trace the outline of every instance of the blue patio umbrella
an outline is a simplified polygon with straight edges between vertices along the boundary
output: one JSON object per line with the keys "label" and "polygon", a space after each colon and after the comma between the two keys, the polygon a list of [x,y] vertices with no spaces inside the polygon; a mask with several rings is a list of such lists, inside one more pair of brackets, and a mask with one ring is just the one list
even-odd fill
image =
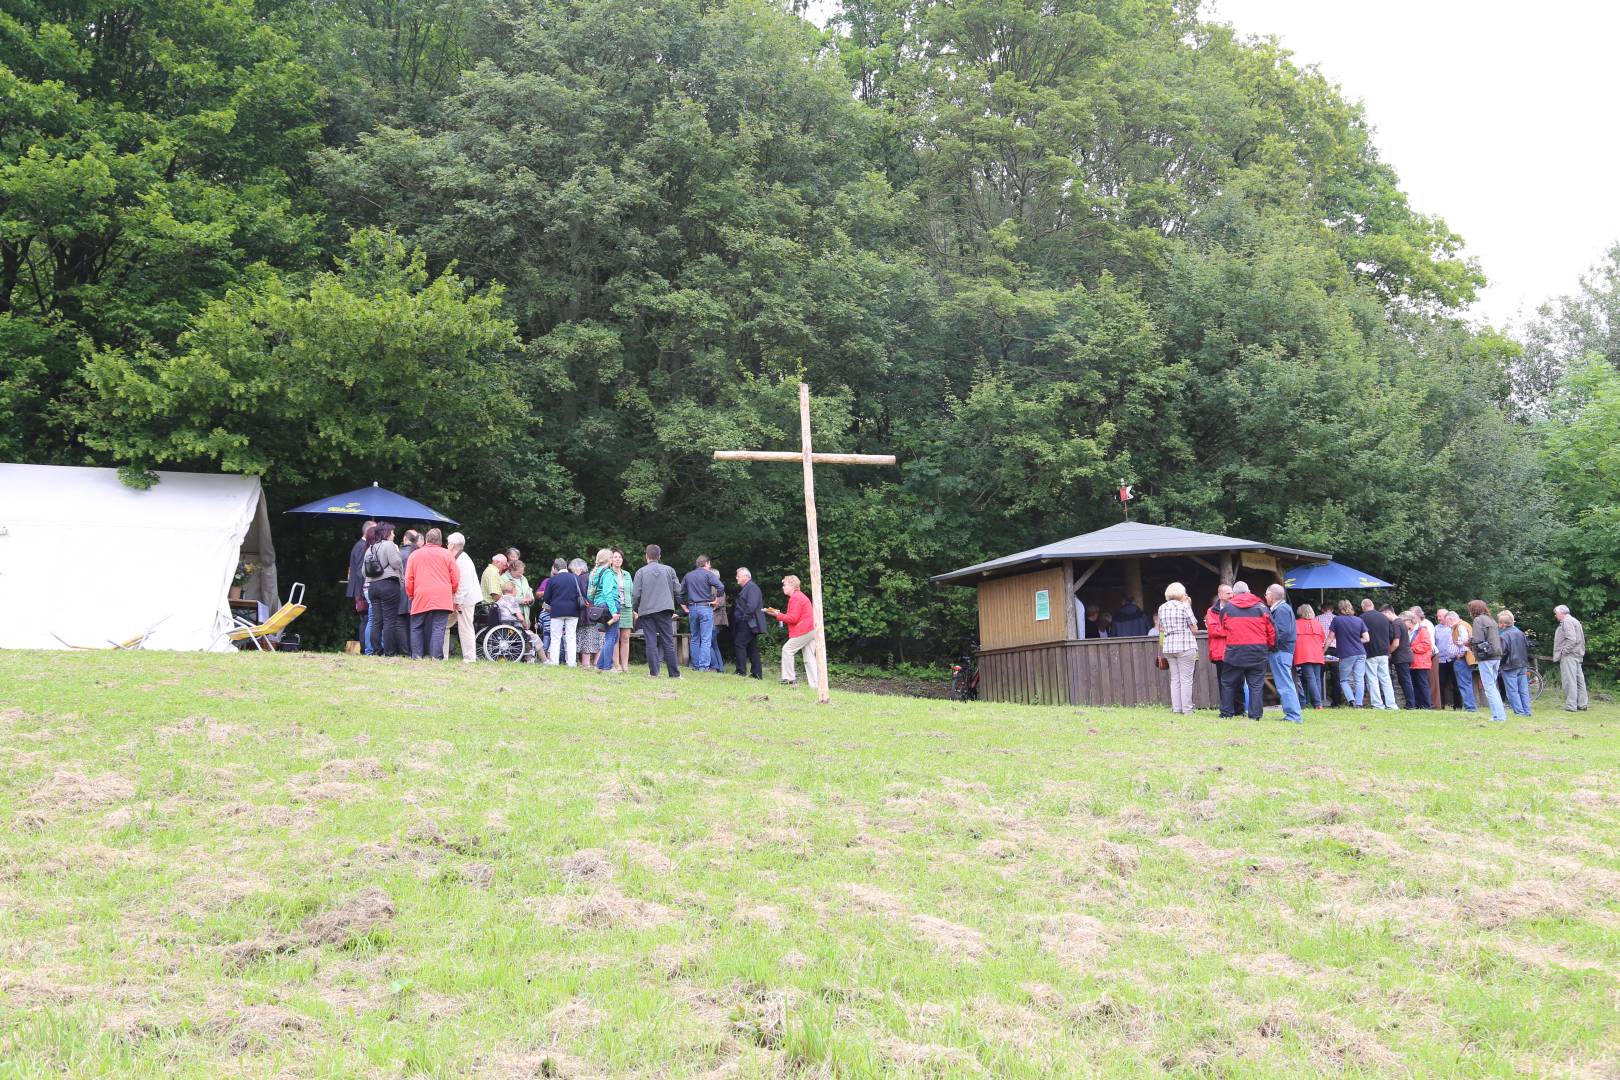
{"label": "blue patio umbrella", "polygon": [[1334,561],[1300,565],[1284,575],[1283,584],[1288,589],[1310,589],[1327,590],[1392,588],[1392,584],[1374,576]]}
{"label": "blue patio umbrella", "polygon": [[287,510],[287,514],[294,514],[418,522],[442,523],[454,526],[458,523],[421,503],[380,486],[375,482],[368,488],[362,488],[318,500]]}

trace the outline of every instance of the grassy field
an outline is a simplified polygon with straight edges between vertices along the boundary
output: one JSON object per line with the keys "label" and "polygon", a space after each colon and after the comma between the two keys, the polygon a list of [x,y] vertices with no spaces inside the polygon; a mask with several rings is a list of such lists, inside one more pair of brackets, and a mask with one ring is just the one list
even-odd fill
{"label": "grassy field", "polygon": [[1141,711],[980,706],[847,694],[825,709],[776,685],[690,675],[678,683],[511,666],[422,665],[329,655],[0,654],[0,1077],[1178,1076],[1620,1076],[1620,710],[1612,705],[1496,725],[1453,714],[1326,713],[1299,727]]}

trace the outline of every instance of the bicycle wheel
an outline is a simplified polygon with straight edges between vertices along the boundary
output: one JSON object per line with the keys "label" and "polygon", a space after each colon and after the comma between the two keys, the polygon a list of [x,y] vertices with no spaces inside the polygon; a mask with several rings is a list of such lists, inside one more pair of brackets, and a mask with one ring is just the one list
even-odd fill
{"label": "bicycle wheel", "polygon": [[1527,672],[1531,699],[1538,699],[1546,688],[1539,666],[1531,666]]}
{"label": "bicycle wheel", "polygon": [[526,651],[526,643],[523,632],[516,627],[508,625],[498,625],[488,629],[484,635],[481,651],[486,659],[494,661],[498,660],[517,661],[522,659]]}

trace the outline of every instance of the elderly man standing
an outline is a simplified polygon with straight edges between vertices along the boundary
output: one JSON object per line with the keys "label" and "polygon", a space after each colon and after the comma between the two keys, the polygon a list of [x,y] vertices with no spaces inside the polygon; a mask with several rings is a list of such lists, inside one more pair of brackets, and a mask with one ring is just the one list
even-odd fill
{"label": "elderly man standing", "polygon": [[[465,549],[466,542],[463,534],[456,532],[447,537],[447,547],[457,566],[459,583],[454,596],[455,631],[461,643],[464,662],[473,663],[476,659],[475,634],[473,622],[474,609],[480,598],[481,586],[476,568]],[[450,652],[449,633],[448,628],[444,636],[443,658],[448,660]]]}
{"label": "elderly man standing", "polygon": [[1302,712],[1293,672],[1293,657],[1296,641],[1296,619],[1287,602],[1285,589],[1281,585],[1273,584],[1266,589],[1266,597],[1274,630],[1274,641],[1269,656],[1269,666],[1280,701],[1285,721],[1302,724]]}
{"label": "elderly man standing", "polygon": [[480,579],[480,587],[482,594],[482,599],[491,604],[498,603],[503,592],[502,576],[511,563],[506,555],[498,553],[492,556]]}
{"label": "elderly man standing", "polygon": [[761,588],[752,579],[751,571],[745,567],[739,567],[736,572],[736,581],[739,587],[732,611],[733,648],[738,676],[750,676],[755,679],[762,679],[762,660],[758,638],[766,629],[766,618],[763,612],[763,600]]}
{"label": "elderly man standing", "polygon": [[1554,610],[1558,625],[1554,635],[1553,658],[1559,665],[1561,682],[1565,690],[1565,711],[1586,711],[1589,704],[1584,669],[1585,641],[1583,626],[1571,613],[1567,606],[1560,604]]}
{"label": "elderly man standing", "polygon": [[1246,582],[1237,582],[1232,585],[1233,595],[1221,617],[1226,632],[1225,655],[1222,674],[1221,716],[1230,717],[1237,713],[1239,701],[1247,694],[1247,715],[1254,720],[1262,719],[1264,677],[1276,639],[1275,626],[1261,599],[1250,592]]}
{"label": "elderly man standing", "polygon": [[662,662],[670,678],[680,678],[677,656],[675,621],[675,608],[681,595],[681,582],[675,570],[661,562],[661,546],[649,543],[645,550],[646,563],[633,574],[632,590],[635,621],[642,627],[650,676],[656,678]]}

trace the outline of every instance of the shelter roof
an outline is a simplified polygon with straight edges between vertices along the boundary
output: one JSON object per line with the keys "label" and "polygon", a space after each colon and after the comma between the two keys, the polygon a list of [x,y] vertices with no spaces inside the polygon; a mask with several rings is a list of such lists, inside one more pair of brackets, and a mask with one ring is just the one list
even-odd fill
{"label": "shelter roof", "polygon": [[930,579],[935,584],[971,584],[988,577],[1002,576],[1030,565],[1062,560],[1197,554],[1246,551],[1260,551],[1309,560],[1327,560],[1330,555],[1244,539],[1138,522],[1122,522],[1109,527],[935,576]]}

